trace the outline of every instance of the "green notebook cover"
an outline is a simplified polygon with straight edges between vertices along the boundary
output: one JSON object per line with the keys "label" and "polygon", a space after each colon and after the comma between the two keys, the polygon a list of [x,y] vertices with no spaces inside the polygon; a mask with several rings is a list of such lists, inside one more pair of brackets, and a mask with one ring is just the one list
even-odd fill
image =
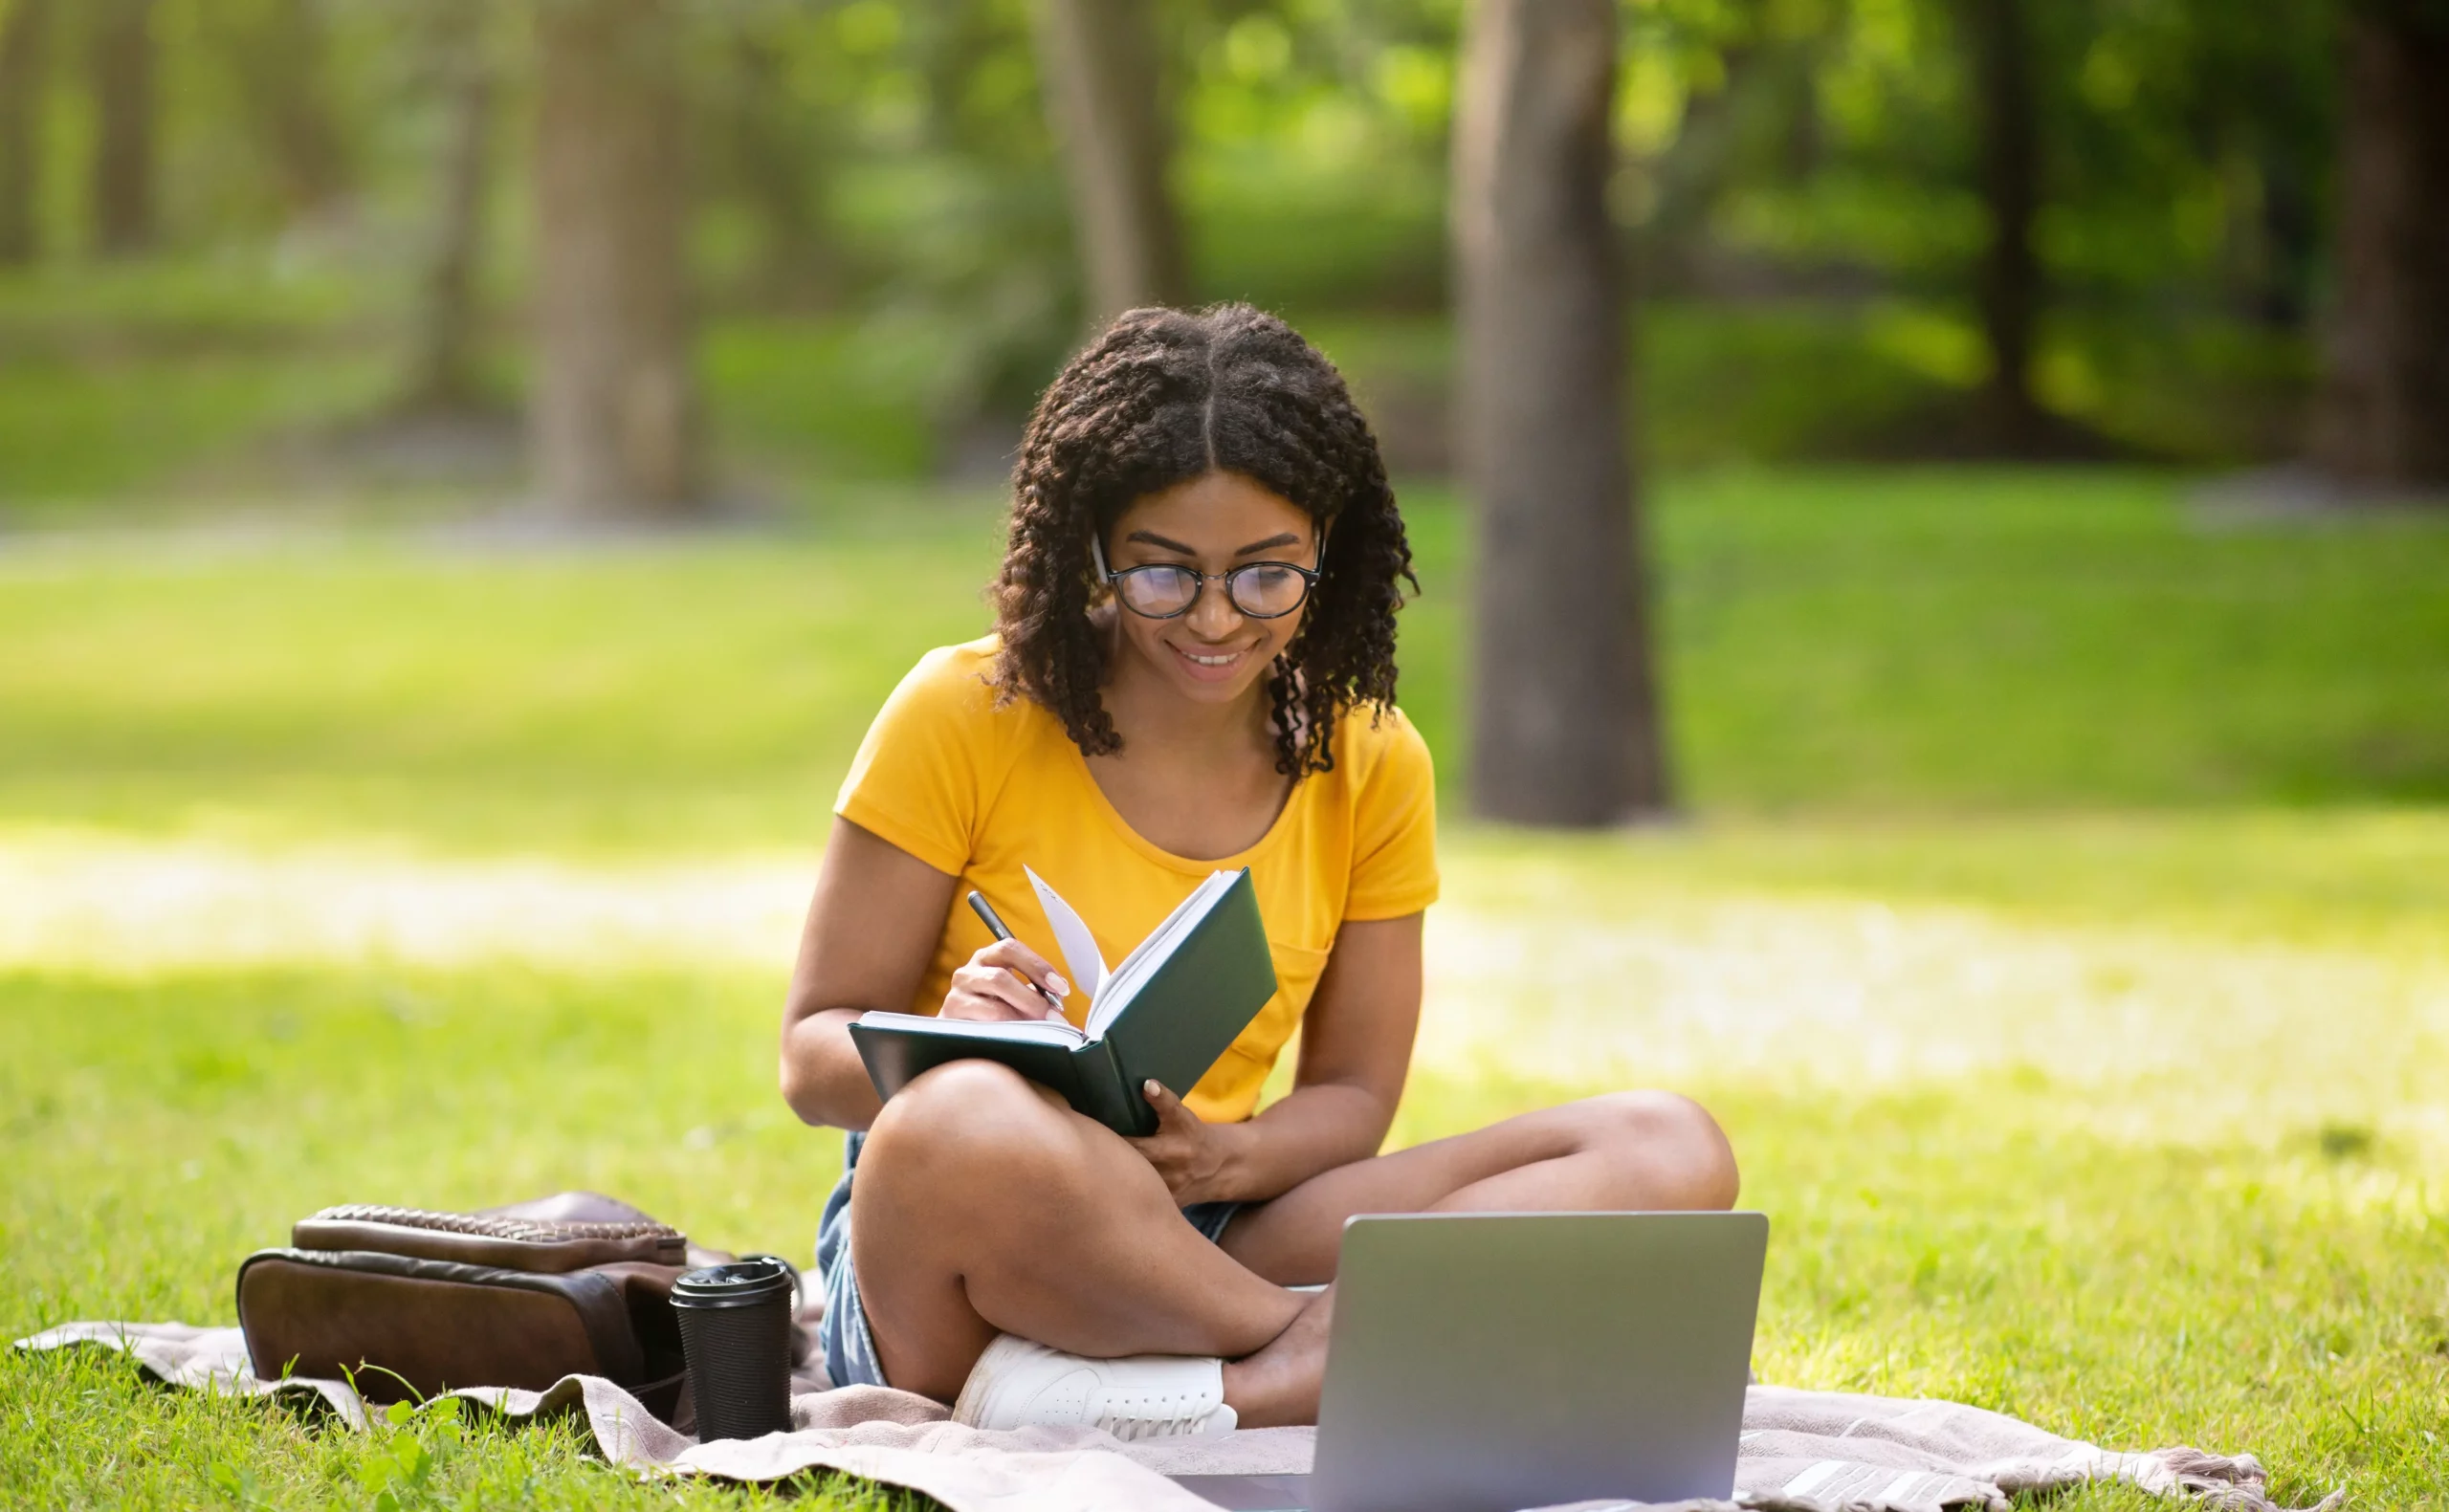
{"label": "green notebook cover", "polygon": [[1180,1096],[1189,1090],[1249,1023],[1277,989],[1271,955],[1247,869],[1243,867],[1196,918],[1183,919],[1180,935],[1136,973],[1121,972],[1106,990],[1127,993],[1094,1038],[1062,1024],[985,1023],[894,1013],[870,1013],[853,1022],[849,1032],[880,1097],[887,1099],[920,1073],[956,1059],[994,1060],[1060,1093],[1074,1109],[1129,1137],[1153,1134],[1158,1120],[1137,1088],[1152,1078]]}

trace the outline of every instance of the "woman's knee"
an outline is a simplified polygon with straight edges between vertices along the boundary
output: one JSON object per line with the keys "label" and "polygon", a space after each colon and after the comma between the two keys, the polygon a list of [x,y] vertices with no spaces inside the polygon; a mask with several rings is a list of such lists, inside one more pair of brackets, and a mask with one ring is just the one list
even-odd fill
{"label": "woman's knee", "polygon": [[1657,1090],[1635,1090],[1602,1095],[1573,1105],[1590,1141],[1623,1164],[1628,1175],[1668,1205],[1695,1210],[1732,1208],[1739,1191],[1739,1172],[1732,1146],[1714,1118],[1699,1103],[1679,1094]]}
{"label": "woman's knee", "polygon": [[971,1181],[999,1186],[1032,1183],[1063,1169],[1070,1135],[1063,1113],[1016,1072],[988,1061],[961,1060],[937,1067],[913,1080],[888,1100],[871,1129],[860,1157],[860,1185],[897,1185],[908,1179],[948,1198]]}

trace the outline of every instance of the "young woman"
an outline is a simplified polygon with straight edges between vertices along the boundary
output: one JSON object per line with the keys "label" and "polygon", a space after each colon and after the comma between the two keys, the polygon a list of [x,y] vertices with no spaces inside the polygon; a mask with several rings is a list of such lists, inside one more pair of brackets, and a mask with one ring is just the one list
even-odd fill
{"label": "young woman", "polygon": [[[1422,913],[1437,893],[1431,758],[1395,705],[1395,614],[1412,579],[1406,538],[1374,438],[1332,365],[1282,321],[1243,305],[1198,314],[1150,308],[1126,314],[1067,366],[1043,397],[1023,441],[993,636],[925,655],[876,716],[841,792],[784,1013],[783,1095],[805,1121],[854,1131],[820,1229],[826,1365],[836,1384],[887,1384],[950,1401],[977,1426],[1092,1422],[1128,1437],[1314,1421],[1333,1295],[1332,1282],[1342,1221],[1357,1212],[1726,1208],[1737,1191],[1732,1151],[1706,1111],[1672,1094],[1623,1092],[1521,1116],[1475,1132],[1379,1156],[1405,1079],[1422,994]],[[1044,1018],[1050,995],[1076,1024],[1084,997],[1023,940],[1051,938],[1021,868],[1037,869],[1091,924],[1110,958],[1140,939],[1209,871],[1247,866],[1268,929],[1280,990],[1206,1076],[1181,1099],[1149,1083],[1159,1131],[1125,1140],[999,1064],[969,1060],[933,1069],[881,1107],[846,1030],[861,1011],[885,1008],[985,1019]],[[1261,1084],[1297,1027],[1302,1032],[1292,1090],[1256,1111]],[[1020,936],[998,943],[962,903],[979,888]]]}

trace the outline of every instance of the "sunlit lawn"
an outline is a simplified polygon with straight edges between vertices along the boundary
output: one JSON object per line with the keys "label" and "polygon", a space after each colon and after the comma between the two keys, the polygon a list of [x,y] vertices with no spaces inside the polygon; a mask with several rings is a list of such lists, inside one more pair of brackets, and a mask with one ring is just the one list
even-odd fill
{"label": "sunlit lawn", "polygon": [[[2135,476],[1730,472],[1670,485],[1661,503],[1679,760],[1698,819],[1642,834],[1558,840],[1450,827],[1419,1067],[1396,1137],[1415,1141],[1600,1085],[1665,1082],[1718,1108],[1775,1231],[1758,1363],[1766,1380],[1971,1400],[2125,1448],[2178,1442],[2261,1454],[2296,1503],[2344,1484],[2363,1506],[2422,1502],[2449,1475],[2449,528],[2201,531],[2189,526],[2173,484]],[[575,1185],[617,1193],[718,1244],[804,1250],[839,1141],[797,1128],[773,1094],[772,1036],[793,921],[839,773],[875,701],[920,648],[977,630],[994,520],[978,496],[841,495],[793,536],[510,549],[477,536],[13,546],[0,552],[0,1312],[12,1335],[76,1317],[228,1319],[236,1260],[328,1201],[484,1204]],[[377,1445],[252,1406],[155,1393],[115,1361],[0,1359],[0,1502],[365,1502]],[[469,1504],[667,1504],[673,1497],[589,1463],[562,1431],[479,1438],[444,1456],[437,1485]],[[1433,497],[1417,510],[1427,594],[1406,624],[1404,702],[1428,730],[1461,813],[1459,522]]]}

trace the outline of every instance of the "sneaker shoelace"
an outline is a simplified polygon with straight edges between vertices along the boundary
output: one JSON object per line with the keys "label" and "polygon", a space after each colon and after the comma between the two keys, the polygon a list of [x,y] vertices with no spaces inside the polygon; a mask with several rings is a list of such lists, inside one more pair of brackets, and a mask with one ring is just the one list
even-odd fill
{"label": "sneaker shoelace", "polygon": [[1117,1403],[1111,1394],[1102,1404],[1096,1426],[1124,1441],[1175,1435],[1203,1421],[1214,1409],[1197,1396],[1171,1392],[1157,1398],[1136,1393]]}

